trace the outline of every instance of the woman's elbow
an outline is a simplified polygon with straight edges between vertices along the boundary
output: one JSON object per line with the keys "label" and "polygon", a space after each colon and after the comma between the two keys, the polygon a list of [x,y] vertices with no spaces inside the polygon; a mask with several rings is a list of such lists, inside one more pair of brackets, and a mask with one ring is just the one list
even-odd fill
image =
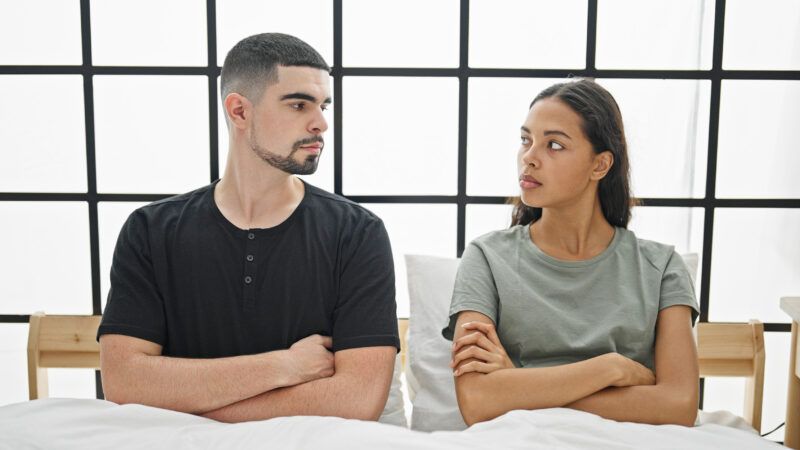
{"label": "woman's elbow", "polygon": [[477,423],[488,420],[479,406],[480,402],[474,400],[475,394],[469,394],[467,395],[462,395],[458,396],[458,403],[460,412],[464,421],[467,426],[471,426]]}
{"label": "woman's elbow", "polygon": [[689,427],[693,427],[696,421],[698,409],[698,397],[697,392],[688,392],[672,396],[672,401],[667,403],[670,407],[668,423],[678,425]]}
{"label": "woman's elbow", "polygon": [[468,426],[472,426],[473,424],[493,419],[494,417],[489,410],[490,403],[483,390],[484,387],[479,384],[475,378],[481,375],[473,375],[470,380],[461,380],[456,386],[457,399],[460,412],[464,421]]}
{"label": "woman's elbow", "polygon": [[690,427],[694,426],[696,422],[698,411],[698,405],[697,396],[691,396],[681,404],[679,418],[679,425]]}

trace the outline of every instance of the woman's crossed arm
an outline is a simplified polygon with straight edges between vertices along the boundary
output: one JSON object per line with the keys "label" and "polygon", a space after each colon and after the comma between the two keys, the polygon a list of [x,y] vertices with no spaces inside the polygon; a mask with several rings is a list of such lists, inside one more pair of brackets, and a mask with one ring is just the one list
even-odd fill
{"label": "woman's crossed arm", "polygon": [[609,353],[576,363],[544,368],[514,368],[498,338],[491,319],[476,311],[465,311],[459,314],[454,337],[453,361],[457,398],[462,415],[467,424],[489,420],[515,409],[538,409],[554,407],[568,407],[591,412],[610,419],[655,424],[669,423],[692,426],[696,415],[698,388],[698,375],[696,349],[691,330],[691,312],[687,306],[673,306],[660,311],[657,322],[655,354],[656,374],[637,362],[616,353]]}

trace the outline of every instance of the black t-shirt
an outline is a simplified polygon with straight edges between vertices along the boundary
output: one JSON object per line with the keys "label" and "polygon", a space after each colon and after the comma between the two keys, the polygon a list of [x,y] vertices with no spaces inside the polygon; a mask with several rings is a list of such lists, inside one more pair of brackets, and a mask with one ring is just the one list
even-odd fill
{"label": "black t-shirt", "polygon": [[297,341],[312,334],[333,336],[333,351],[370,346],[398,346],[393,260],[388,236],[381,219],[358,204],[305,183],[305,195],[296,210],[282,223],[272,228],[244,230],[237,228],[222,215],[213,198],[215,183],[192,192],[155,202],[134,211],[122,228],[114,253],[111,271],[111,287],[98,334],[122,334],[147,340],[161,345],[164,356],[210,358],[251,354],[288,348]]}

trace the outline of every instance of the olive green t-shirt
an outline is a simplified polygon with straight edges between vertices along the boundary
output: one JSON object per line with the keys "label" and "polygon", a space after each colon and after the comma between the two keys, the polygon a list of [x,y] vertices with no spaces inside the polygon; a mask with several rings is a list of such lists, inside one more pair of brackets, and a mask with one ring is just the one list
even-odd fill
{"label": "olive green t-shirt", "polygon": [[699,311],[690,274],[680,255],[670,246],[638,238],[629,230],[617,227],[611,243],[602,253],[588,260],[576,261],[559,260],[544,253],[530,239],[529,226],[518,226],[490,233],[473,240],[464,251],[456,279],[449,313],[450,321],[442,334],[448,339],[452,339],[458,313],[467,310],[481,312],[495,322],[500,340],[516,367],[542,367],[568,364],[610,352],[617,352],[653,369],[656,318],[660,310],[675,305],[686,305],[692,308],[692,324],[696,319]]}

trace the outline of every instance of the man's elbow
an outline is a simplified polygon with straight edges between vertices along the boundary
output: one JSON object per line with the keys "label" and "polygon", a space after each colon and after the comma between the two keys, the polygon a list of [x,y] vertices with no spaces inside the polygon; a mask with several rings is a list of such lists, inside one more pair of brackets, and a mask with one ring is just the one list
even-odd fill
{"label": "man's elbow", "polygon": [[114,377],[109,376],[102,372],[102,386],[104,399],[113,403],[122,404],[137,403],[133,394],[120,383],[115,382]]}
{"label": "man's elbow", "polygon": [[382,413],[383,408],[377,408],[369,406],[354,409],[348,414],[346,414],[345,418],[366,421],[378,421]]}
{"label": "man's elbow", "polygon": [[352,419],[366,421],[378,421],[381,416],[385,406],[385,400],[383,403],[373,402],[367,402],[363,404],[353,405],[342,412],[341,417],[347,419]]}
{"label": "man's elbow", "polygon": [[352,391],[350,404],[343,413],[342,417],[349,419],[353,419],[367,421],[377,421],[381,416],[386,406],[389,395],[390,385],[390,380],[385,383],[375,383],[379,385],[373,390],[367,392],[361,391],[357,388]]}

